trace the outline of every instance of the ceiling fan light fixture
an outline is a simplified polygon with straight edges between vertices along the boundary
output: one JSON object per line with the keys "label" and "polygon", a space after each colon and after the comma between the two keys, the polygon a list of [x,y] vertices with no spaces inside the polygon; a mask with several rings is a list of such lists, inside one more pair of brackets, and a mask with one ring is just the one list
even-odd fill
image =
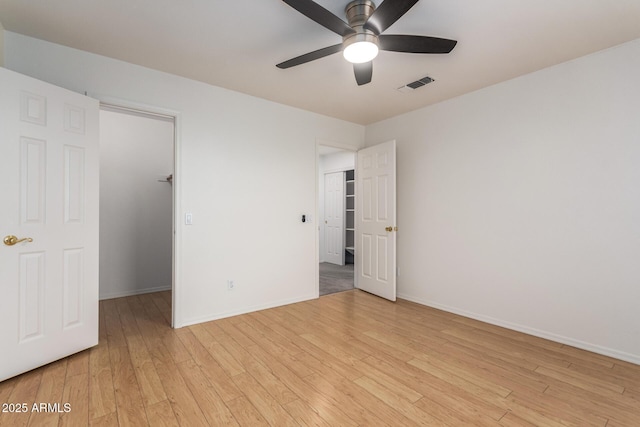
{"label": "ceiling fan light fixture", "polygon": [[379,51],[378,46],[374,43],[366,41],[360,41],[352,44],[346,47],[343,52],[343,55],[346,60],[352,63],[363,63],[368,62],[372,60],[377,56]]}
{"label": "ceiling fan light fixture", "polygon": [[352,63],[365,63],[374,59],[378,54],[379,50],[377,42],[377,38],[374,34],[360,33],[362,34],[357,34],[347,37],[344,43],[343,55],[346,60]]}

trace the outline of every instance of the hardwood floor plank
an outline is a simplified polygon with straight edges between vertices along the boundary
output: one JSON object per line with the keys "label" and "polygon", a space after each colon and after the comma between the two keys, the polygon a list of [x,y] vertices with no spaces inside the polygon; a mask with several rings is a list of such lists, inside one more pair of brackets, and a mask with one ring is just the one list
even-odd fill
{"label": "hardwood floor plank", "polygon": [[118,423],[120,427],[137,427],[142,426],[149,425],[148,419],[146,415],[145,409],[143,404],[139,403],[137,404],[133,404],[126,406],[119,406],[117,411],[118,419]]}
{"label": "hardwood floor plank", "polygon": [[542,414],[562,414],[562,418],[571,425],[584,426],[605,427],[607,419],[598,415],[593,412],[575,407],[566,402],[543,393],[532,392],[528,394],[524,394],[520,392],[514,392],[509,396],[508,400],[516,403],[520,406],[528,407]]}
{"label": "hardwood floor plank", "polygon": [[[213,356],[189,329],[185,329],[177,331],[183,342],[192,355],[194,360],[201,368],[203,373],[210,382],[218,394],[226,401],[230,401],[242,396],[242,392],[235,385],[227,373]],[[190,362],[186,361],[181,363]]]}
{"label": "hardwood floor plank", "polygon": [[116,300],[114,299],[101,301],[102,310],[104,310],[104,322],[107,340],[110,347],[127,346],[126,341],[116,304]]}
{"label": "hardwood floor plank", "polygon": [[569,369],[563,368],[541,366],[536,368],[535,372],[554,379],[564,383],[570,384],[582,389],[588,390],[604,396],[608,396],[612,393],[622,394],[625,388],[616,384],[591,377]]}
{"label": "hardwood floor plank", "polygon": [[529,422],[525,420],[510,412],[509,411],[500,421],[500,425],[507,427],[539,427],[539,425]]}
{"label": "hardwood floor plank", "polygon": [[115,347],[109,349],[112,375],[117,407],[141,406],[143,403],[142,395],[130,357],[128,347]]}
{"label": "hardwood floor plank", "polygon": [[142,397],[144,406],[147,407],[156,403],[163,401],[167,399],[166,394],[151,357],[141,337],[137,336],[135,337],[127,338],[129,345],[131,359]]}
{"label": "hardwood floor plank", "polygon": [[148,406],[146,409],[147,417],[149,422],[149,426],[156,427],[178,427],[179,425],[178,421],[168,400],[167,400]]}
{"label": "hardwood floor plank", "polygon": [[0,413],[0,425],[9,427],[30,425],[161,426],[257,425],[384,426],[439,425],[462,426],[553,426],[626,427],[640,425],[640,366],[581,350],[399,299],[393,303],[357,290],[177,329],[170,328],[171,293],[164,292],[100,301],[99,344],[93,348],[0,383],[0,403],[19,402],[70,403],[71,412],[50,412]]}
{"label": "hardwood floor plank", "polygon": [[181,375],[207,421],[211,425],[238,426],[237,422],[221,397],[216,391],[195,361],[191,360],[180,363],[178,366]]}
{"label": "hardwood floor plank", "polygon": [[413,404],[422,411],[434,416],[448,425],[456,426],[493,427],[500,426],[498,421],[478,411],[470,414],[469,407],[464,401],[457,400],[452,400],[444,402],[437,402],[430,398],[424,397]]}
{"label": "hardwood floor plank", "polygon": [[[70,404],[70,411],[61,413],[59,421],[59,426],[76,426],[80,427],[89,425],[89,401],[87,391],[89,384],[89,374],[87,373],[69,375],[69,371],[67,368],[67,376],[65,381],[62,402]],[[69,367],[72,361],[69,361]]]}
{"label": "hardwood floor plank", "polygon": [[624,395],[627,397],[635,399],[639,401],[640,401],[640,388],[636,389],[626,388],[623,394]]}
{"label": "hardwood floor plank", "polygon": [[153,302],[164,319],[167,325],[171,325],[172,318],[171,307],[171,299],[167,300],[162,296],[168,294],[165,292],[158,292],[149,294]]}
{"label": "hardwood floor plank", "polygon": [[[486,380],[490,380],[503,387],[512,391],[522,391],[527,392],[532,391],[543,392],[549,385],[541,379],[539,375],[532,371],[513,364],[509,365],[502,361],[487,356],[483,357],[480,355],[470,355],[468,351],[462,350],[455,346],[446,346],[445,348],[430,350],[427,354],[432,357],[439,359],[442,363],[449,363],[461,369],[470,370]],[[422,357],[420,354],[416,357]]]}
{"label": "hardwood floor plank", "polygon": [[150,341],[160,340],[163,348],[167,349],[167,354],[171,357],[174,363],[179,363],[190,359],[191,357],[179,338],[174,332],[176,331],[170,328],[170,324],[162,314],[154,302],[153,294],[145,294],[139,296],[139,300],[144,308],[144,313],[138,315],[136,320],[138,324],[144,323],[146,328],[150,328],[146,332],[151,334],[151,336],[144,335],[143,338],[149,348],[160,348],[159,343]]}
{"label": "hardwood floor plank", "polygon": [[350,426],[356,426],[357,424],[345,414],[341,408],[331,403],[325,396],[313,389],[310,389],[308,384],[304,380],[273,356],[258,346],[253,346],[250,351],[259,360],[268,367],[279,380],[315,410],[324,420],[333,425]]}
{"label": "hardwood floor plank", "polygon": [[392,376],[396,375],[396,379],[420,393],[428,399],[437,403],[446,408],[450,408],[460,414],[465,419],[482,420],[485,416],[497,421],[502,418],[509,408],[502,402],[497,403],[492,400],[488,401],[477,395],[453,384],[446,379],[440,378],[409,364],[398,364],[394,359],[389,359],[382,355],[365,359],[365,362],[371,364],[380,370]]}
{"label": "hardwood floor plank", "polygon": [[620,375],[627,378],[632,379],[638,383],[636,384],[640,384],[640,370],[638,369],[638,365],[635,365],[628,362],[620,361],[616,361],[613,366],[611,370],[615,375]]}
{"label": "hardwood floor plank", "polygon": [[251,327],[274,343],[275,343],[284,351],[290,355],[295,355],[303,351],[293,341],[284,336],[280,335],[260,321],[261,315],[254,313],[249,313],[247,316],[247,324]]}
{"label": "hardwood floor plank", "polygon": [[206,347],[211,356],[215,359],[225,372],[231,377],[244,373],[245,369],[242,364],[237,361],[234,356],[227,351],[220,343],[213,339],[212,339]]}
{"label": "hardwood floor plank", "polygon": [[416,358],[407,363],[457,387],[479,397],[488,402],[495,403],[503,402],[503,398],[508,395],[511,391],[500,389],[495,389],[489,384],[475,384],[482,381],[474,381],[474,378],[467,378],[464,372],[454,372],[446,367],[438,366],[425,360]]}
{"label": "hardwood floor plank", "polygon": [[41,382],[43,374],[43,369],[38,369],[27,372],[16,378],[16,382],[7,399],[1,402],[0,404],[12,405],[7,411],[0,413],[0,426],[14,427],[15,426],[27,426],[31,413],[31,405],[35,401]]}
{"label": "hardwood floor plank", "polygon": [[114,427],[119,426],[118,419],[118,415],[116,411],[107,415],[98,418],[90,419],[88,425],[92,427]]}
{"label": "hardwood floor plank", "polygon": [[109,414],[116,412],[117,408],[115,396],[115,391],[113,383],[109,350],[106,342],[89,350],[89,371],[90,375],[89,380],[89,416],[90,420],[104,417]]}
{"label": "hardwood floor plank", "polygon": [[240,426],[269,426],[269,423],[264,419],[260,413],[245,396],[241,396],[227,403],[229,407]]}
{"label": "hardwood floor plank", "polygon": [[257,361],[255,361],[246,366],[247,371],[278,403],[283,405],[299,398],[271,372],[268,368]]}
{"label": "hardwood floor plank", "polygon": [[394,393],[367,376],[363,376],[354,381],[365,390],[387,404],[390,407],[401,413],[407,418],[417,425],[423,425],[444,426],[444,422],[432,416],[428,413],[423,411],[418,407],[405,400],[398,397]]}
{"label": "hardwood floor plank", "polygon": [[[67,359],[60,361],[54,362],[42,368],[42,375],[37,394],[33,403],[38,405],[41,403],[63,405],[63,393],[67,370]],[[32,410],[28,425],[33,426],[57,426],[59,422],[60,413],[56,411],[49,412],[48,409],[42,412],[36,412]]]}
{"label": "hardwood floor plank", "polygon": [[324,363],[310,354],[305,353],[298,356],[314,373],[303,378],[304,382],[323,395],[333,404],[344,408],[347,415],[360,425],[387,425],[397,423],[404,417],[392,408],[383,406],[385,404],[374,397],[368,396],[352,381],[343,376],[329,365]]}
{"label": "hardwood floor plank", "polygon": [[[18,382],[21,380],[22,376],[17,376],[0,382],[0,403],[4,403],[9,404],[10,401],[9,398],[11,395]],[[0,425],[2,422],[2,418],[0,415]]]}
{"label": "hardwood floor plank", "polygon": [[68,362],[67,367],[66,376],[69,377],[76,375],[87,375],[89,372],[89,349],[81,352],[74,354],[68,357]]}
{"label": "hardwood floor plank", "polygon": [[248,373],[242,373],[233,377],[233,380],[239,388],[243,390],[246,397],[253,405],[267,422],[273,426],[296,426],[295,421],[287,411]]}
{"label": "hardwood floor plank", "polygon": [[578,427],[584,425],[583,423],[576,424],[569,421],[566,416],[562,419],[557,417],[551,412],[537,409],[526,403],[522,404],[520,402],[512,400],[510,404],[510,410],[509,414],[517,416],[520,419],[537,426],[561,427],[570,426]]}
{"label": "hardwood floor plank", "polygon": [[552,384],[545,392],[546,395],[567,403],[576,408],[594,413],[598,416],[603,418],[632,426],[640,425],[640,402],[622,395],[618,397],[612,394],[609,398],[603,396],[567,383],[558,382]]}
{"label": "hardwood floor plank", "polygon": [[297,399],[284,405],[284,407],[296,421],[301,426],[333,427],[328,423],[316,412],[316,411],[305,402],[299,399]]}
{"label": "hardwood floor plank", "polygon": [[389,425],[399,425],[408,426],[415,424],[395,409],[373,395],[363,392],[362,388],[354,382],[339,376],[328,376],[320,374],[314,374],[304,378],[304,380],[308,385],[321,394],[334,406],[341,407],[346,416],[359,425],[366,426]]}
{"label": "hardwood floor plank", "polygon": [[621,373],[614,371],[614,369],[605,369],[581,366],[582,365],[571,364],[567,369],[573,372],[576,372],[584,376],[585,379],[590,378],[619,386],[626,390],[636,387],[640,387],[640,378],[635,378],[632,376],[627,376]]}
{"label": "hardwood floor plank", "polygon": [[560,356],[543,349],[518,342],[520,341],[506,339],[487,333],[482,334],[482,331],[469,331],[463,330],[450,329],[443,331],[447,336],[457,338],[466,341],[473,347],[481,347],[483,351],[503,353],[516,359],[521,358],[537,365],[541,364],[567,367],[571,364]]}
{"label": "hardwood floor plank", "polygon": [[178,366],[171,362],[164,364],[158,361],[156,364],[156,368],[164,387],[173,412],[180,425],[193,426],[195,427],[208,425],[201,409],[184,379],[180,373]]}

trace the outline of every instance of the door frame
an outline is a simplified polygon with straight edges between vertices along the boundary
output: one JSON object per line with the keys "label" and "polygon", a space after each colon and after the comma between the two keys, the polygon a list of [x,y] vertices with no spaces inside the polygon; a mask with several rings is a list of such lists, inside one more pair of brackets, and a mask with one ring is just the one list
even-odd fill
{"label": "door frame", "polygon": [[[317,218],[317,223],[315,233],[315,265],[314,269],[315,273],[315,297],[319,298],[319,274],[320,252],[320,208],[319,204],[320,186],[320,179],[319,175],[320,169],[320,158],[319,147],[322,146],[338,149],[344,151],[350,152],[357,156],[358,150],[365,147],[355,147],[352,145],[342,144],[338,142],[317,139],[315,146],[315,218]],[[354,288],[358,288],[357,277],[357,257],[354,256]],[[329,173],[349,170],[351,169],[336,169],[332,170],[324,171]],[[357,176],[357,162],[354,161],[354,171]],[[357,205],[356,203],[354,215],[357,215]],[[357,200],[357,192],[355,195]],[[354,192],[356,191],[354,185]]]}
{"label": "door frame", "polygon": [[151,116],[155,115],[167,117],[172,117],[174,121],[173,172],[172,195],[173,193],[172,208],[172,282],[171,327],[175,328],[182,323],[182,319],[179,302],[181,298],[180,292],[182,280],[181,269],[180,270],[182,249],[180,237],[183,231],[179,213],[182,198],[180,158],[181,134],[181,119],[179,111],[134,102],[110,96],[93,93],[87,93],[87,95],[99,101],[100,107],[105,106],[122,110],[123,114],[128,110],[133,113],[137,112]]}

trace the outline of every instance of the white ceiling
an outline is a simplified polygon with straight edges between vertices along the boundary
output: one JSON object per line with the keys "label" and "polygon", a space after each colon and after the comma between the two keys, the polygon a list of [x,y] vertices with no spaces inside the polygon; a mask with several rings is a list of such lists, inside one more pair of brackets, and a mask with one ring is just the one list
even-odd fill
{"label": "white ceiling", "polygon": [[[285,70],[276,68],[275,64],[307,52],[341,42],[340,37],[302,15],[280,0],[120,0],[98,1],[76,0],[0,0],[0,21],[6,30],[145,66],[360,124],[368,124],[625,42],[640,37],[640,0],[422,0],[384,33],[428,35],[458,40],[458,44],[450,55],[423,55],[383,52],[375,59],[372,84],[356,86],[351,65],[338,54]],[[401,93],[395,89],[426,75],[432,76],[436,82],[410,93]],[[323,6],[344,19],[343,8],[350,0],[316,0]]]}

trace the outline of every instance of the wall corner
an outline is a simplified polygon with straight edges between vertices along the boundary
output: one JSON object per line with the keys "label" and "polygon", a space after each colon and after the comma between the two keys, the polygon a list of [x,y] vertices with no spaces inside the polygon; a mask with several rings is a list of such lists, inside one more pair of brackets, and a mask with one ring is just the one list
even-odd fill
{"label": "wall corner", "polygon": [[4,40],[4,35],[5,31],[3,27],[1,21],[0,23],[0,67],[4,67]]}

